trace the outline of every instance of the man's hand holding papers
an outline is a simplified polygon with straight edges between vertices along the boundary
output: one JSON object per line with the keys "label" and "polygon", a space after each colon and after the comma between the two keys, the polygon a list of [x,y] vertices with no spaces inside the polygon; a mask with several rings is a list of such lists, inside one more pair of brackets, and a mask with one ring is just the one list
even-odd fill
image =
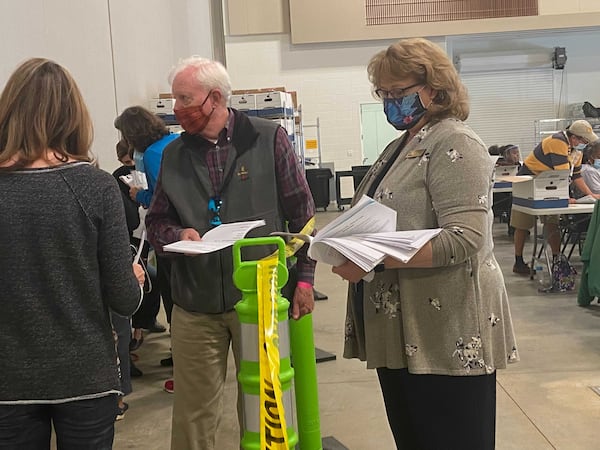
{"label": "man's hand holding papers", "polygon": [[220,225],[210,230],[202,236],[200,240],[196,239],[196,235],[199,237],[198,233],[192,234],[196,230],[190,229],[184,229],[181,237],[183,239],[163,247],[163,251],[182,253],[189,255],[195,255],[214,252],[232,245],[236,241],[245,237],[250,230],[265,225],[265,220],[257,220],[255,221],[237,222]]}

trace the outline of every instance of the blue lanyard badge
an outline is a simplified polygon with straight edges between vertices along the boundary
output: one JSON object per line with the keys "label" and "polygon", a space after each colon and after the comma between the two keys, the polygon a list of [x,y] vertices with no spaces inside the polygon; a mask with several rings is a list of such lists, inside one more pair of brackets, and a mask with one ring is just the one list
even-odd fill
{"label": "blue lanyard badge", "polygon": [[218,197],[210,197],[208,203],[208,211],[213,213],[213,216],[210,222],[211,225],[216,226],[221,225],[220,211],[222,204],[222,200]]}

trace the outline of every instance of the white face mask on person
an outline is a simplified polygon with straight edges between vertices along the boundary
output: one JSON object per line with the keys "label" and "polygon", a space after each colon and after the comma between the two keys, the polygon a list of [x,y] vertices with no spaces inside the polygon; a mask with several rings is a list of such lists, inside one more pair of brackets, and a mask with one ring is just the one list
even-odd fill
{"label": "white face mask on person", "polygon": [[572,148],[579,151],[583,151],[587,146],[588,145],[584,143],[580,143],[576,145]]}

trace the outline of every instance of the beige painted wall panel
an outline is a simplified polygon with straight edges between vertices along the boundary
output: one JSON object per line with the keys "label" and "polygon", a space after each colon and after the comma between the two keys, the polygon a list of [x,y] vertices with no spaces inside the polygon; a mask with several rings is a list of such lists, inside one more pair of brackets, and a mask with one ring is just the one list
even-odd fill
{"label": "beige painted wall panel", "polygon": [[539,11],[540,15],[571,14],[575,12],[579,12],[583,13],[588,12],[600,12],[600,0],[573,0],[569,1],[561,0],[539,0]]}
{"label": "beige painted wall panel", "polygon": [[[545,16],[445,22],[425,24],[413,24],[370,26],[365,25],[365,9],[363,0],[329,0],[325,2],[321,0],[289,0],[292,42],[296,44],[307,43],[385,39],[420,36],[438,36],[494,32],[598,26],[600,22],[600,12],[573,13],[573,6],[569,7],[571,14],[558,15],[554,11]],[[540,0],[542,7],[551,12],[560,6],[552,0]],[[595,2],[599,0],[588,0]]]}
{"label": "beige painted wall panel", "polygon": [[289,31],[289,12],[287,0],[227,0],[227,8],[229,31],[229,35],[242,35],[263,34],[284,33]]}
{"label": "beige painted wall panel", "polygon": [[596,0],[579,0],[580,2],[580,11],[585,12],[600,12],[600,1]]}
{"label": "beige painted wall panel", "polygon": [[563,1],[565,0],[540,0],[538,4],[539,15],[567,14],[579,10],[579,0]]}

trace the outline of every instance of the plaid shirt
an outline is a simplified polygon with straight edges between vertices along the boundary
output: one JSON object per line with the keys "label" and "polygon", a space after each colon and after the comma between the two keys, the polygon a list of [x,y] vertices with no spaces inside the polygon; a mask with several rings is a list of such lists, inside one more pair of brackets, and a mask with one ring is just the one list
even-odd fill
{"label": "plaid shirt", "polygon": [[[288,227],[291,232],[299,232],[315,213],[315,207],[310,190],[284,128],[278,127],[275,143],[275,165],[278,194],[284,217],[288,222]],[[152,234],[148,236],[150,242],[162,246],[179,240],[179,235],[183,228],[179,222],[178,215],[162,188],[162,174],[159,175],[151,206],[152,216],[160,218],[153,223]],[[207,167],[213,188],[213,194],[218,195],[222,189],[223,177],[224,173],[223,169],[227,160],[228,153],[232,147],[231,141],[235,124],[234,115],[230,110],[227,126],[222,130],[216,143],[206,140],[199,140],[200,144],[197,150],[205,154]],[[297,262],[298,280],[312,284],[314,279],[315,262],[307,257],[307,247],[303,246],[297,254]]]}

